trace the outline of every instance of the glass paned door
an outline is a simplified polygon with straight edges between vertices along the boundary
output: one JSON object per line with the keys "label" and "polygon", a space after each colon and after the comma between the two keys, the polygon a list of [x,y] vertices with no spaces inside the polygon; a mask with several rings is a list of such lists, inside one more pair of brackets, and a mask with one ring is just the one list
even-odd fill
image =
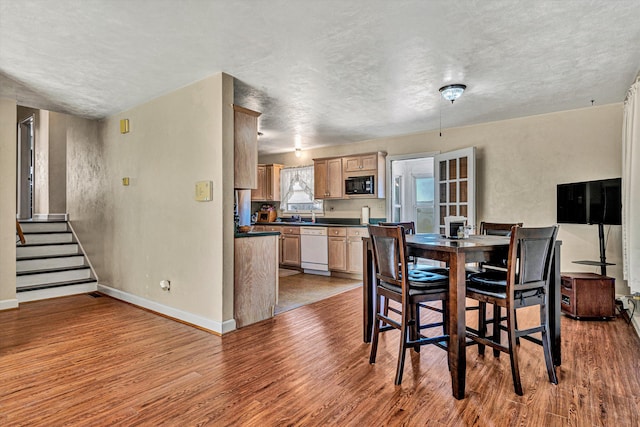
{"label": "glass paned door", "polygon": [[466,216],[468,225],[475,226],[476,221],[475,198],[475,146],[463,149],[445,153],[435,156],[436,186],[437,190],[434,195],[438,196],[435,201],[438,227],[438,232],[445,235],[444,216]]}
{"label": "glass paned door", "polygon": [[402,175],[397,175],[393,177],[392,187],[392,222],[400,222],[402,217],[402,195],[403,187],[402,185],[403,179]]}

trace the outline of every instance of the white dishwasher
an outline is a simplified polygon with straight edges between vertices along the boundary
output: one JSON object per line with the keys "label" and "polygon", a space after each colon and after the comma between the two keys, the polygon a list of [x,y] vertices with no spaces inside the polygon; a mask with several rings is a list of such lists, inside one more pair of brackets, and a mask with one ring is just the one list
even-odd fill
{"label": "white dishwasher", "polygon": [[328,246],[327,227],[306,227],[302,226],[300,230],[301,260],[301,266],[306,274],[330,275],[328,268]]}

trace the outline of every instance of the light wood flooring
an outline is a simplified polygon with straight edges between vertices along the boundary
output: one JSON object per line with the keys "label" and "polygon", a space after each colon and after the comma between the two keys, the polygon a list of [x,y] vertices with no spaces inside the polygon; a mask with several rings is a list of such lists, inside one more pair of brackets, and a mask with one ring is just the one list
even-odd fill
{"label": "light wood flooring", "polygon": [[[378,426],[383,425],[438,426],[640,426],[640,340],[633,329],[621,319],[593,322],[562,319],[563,364],[558,370],[559,386],[548,383],[540,347],[524,341],[520,349],[524,397],[514,394],[507,357],[478,357],[476,347],[467,348],[467,379],[466,398],[459,401],[452,397],[445,352],[431,345],[408,357],[402,386],[393,386],[397,352],[397,334],[391,332],[382,338],[375,366],[368,363],[369,345],[362,342],[361,316],[362,304],[361,288],[310,304],[221,337],[178,323],[105,296],[98,298],[82,295],[21,304],[19,309],[0,312],[0,425],[5,426],[197,426]],[[527,312],[518,321],[526,322]]]}
{"label": "light wood flooring", "polygon": [[275,308],[275,314],[277,314],[325,299],[331,296],[362,286],[362,279],[349,279],[330,276],[326,276],[306,274],[295,271],[281,269],[281,274],[279,280],[279,284],[278,303]]}

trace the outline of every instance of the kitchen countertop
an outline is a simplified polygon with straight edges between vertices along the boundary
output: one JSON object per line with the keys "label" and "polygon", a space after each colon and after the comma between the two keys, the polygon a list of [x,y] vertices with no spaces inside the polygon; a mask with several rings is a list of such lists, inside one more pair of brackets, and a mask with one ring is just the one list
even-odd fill
{"label": "kitchen countertop", "polygon": [[280,234],[279,232],[269,231],[261,232],[257,232],[249,231],[251,232],[243,233],[235,233],[235,238],[260,237],[263,236],[277,235],[281,235]]}

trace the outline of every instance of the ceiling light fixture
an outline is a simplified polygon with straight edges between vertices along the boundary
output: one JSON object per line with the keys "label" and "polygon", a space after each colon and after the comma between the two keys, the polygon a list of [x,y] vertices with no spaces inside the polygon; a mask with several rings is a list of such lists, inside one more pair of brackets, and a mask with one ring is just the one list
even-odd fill
{"label": "ceiling light fixture", "polygon": [[463,93],[466,88],[466,85],[460,84],[451,84],[453,85],[442,86],[439,90],[443,98],[449,101],[452,103],[460,97]]}
{"label": "ceiling light fixture", "polygon": [[295,142],[294,146],[295,150],[295,156],[299,158],[300,158],[302,154],[301,149],[301,135],[297,134],[295,136]]}

